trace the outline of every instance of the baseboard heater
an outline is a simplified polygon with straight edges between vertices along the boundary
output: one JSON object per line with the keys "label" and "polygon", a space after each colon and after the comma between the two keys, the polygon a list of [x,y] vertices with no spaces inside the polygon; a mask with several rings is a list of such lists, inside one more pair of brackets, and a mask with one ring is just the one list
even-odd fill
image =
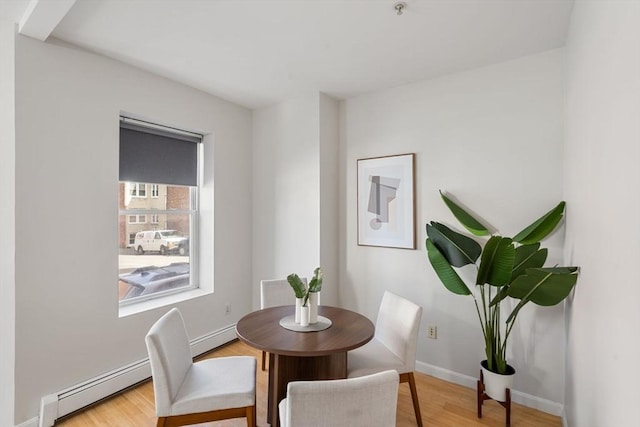
{"label": "baseboard heater", "polygon": [[[149,378],[151,374],[148,357],[138,361],[111,371],[99,376],[56,393],[45,396],[41,399],[38,427],[52,427],[57,419],[83,408]],[[210,333],[195,339],[190,342],[193,355],[199,355],[229,342],[236,338],[235,325],[230,325],[222,329]]]}

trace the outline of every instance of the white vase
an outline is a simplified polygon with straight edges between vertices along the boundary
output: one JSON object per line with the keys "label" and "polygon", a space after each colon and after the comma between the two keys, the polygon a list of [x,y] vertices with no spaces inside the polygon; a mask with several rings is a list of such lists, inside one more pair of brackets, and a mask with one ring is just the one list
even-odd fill
{"label": "white vase", "polygon": [[300,325],[304,327],[309,326],[309,316],[310,310],[308,305],[304,306],[302,306],[300,312]]}
{"label": "white vase", "polygon": [[296,298],[295,309],[295,323],[298,323],[298,325],[301,321],[301,309],[303,301],[303,298]]}
{"label": "white vase", "polygon": [[506,401],[506,388],[511,389],[515,375],[515,369],[509,365],[507,365],[507,374],[498,374],[487,369],[487,362],[485,359],[481,364],[485,393],[491,398],[502,403]]}
{"label": "white vase", "polygon": [[309,295],[308,303],[309,307],[309,324],[313,324],[317,323],[318,309],[318,296],[319,298],[318,292],[310,292]]}

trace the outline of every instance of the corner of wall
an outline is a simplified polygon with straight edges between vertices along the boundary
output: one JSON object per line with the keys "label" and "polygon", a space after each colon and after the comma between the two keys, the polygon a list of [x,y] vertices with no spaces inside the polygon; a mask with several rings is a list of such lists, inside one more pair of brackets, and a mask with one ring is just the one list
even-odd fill
{"label": "corner of wall", "polygon": [[0,258],[0,340],[2,344],[3,360],[0,366],[0,425],[14,425],[15,407],[15,222],[15,49],[16,27],[14,23],[0,19],[0,76],[0,130],[0,156],[2,163],[0,170],[0,192],[2,199],[0,206],[0,221],[3,225],[3,232],[0,236],[0,245],[3,249],[3,254]]}

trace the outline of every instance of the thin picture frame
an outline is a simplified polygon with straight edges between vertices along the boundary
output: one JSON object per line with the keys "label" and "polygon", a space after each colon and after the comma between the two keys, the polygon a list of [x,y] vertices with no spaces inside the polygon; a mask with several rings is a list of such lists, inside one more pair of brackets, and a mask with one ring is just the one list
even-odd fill
{"label": "thin picture frame", "polygon": [[369,158],[357,159],[357,202],[358,246],[372,246],[407,249],[416,249],[415,226],[415,153],[403,154]]}

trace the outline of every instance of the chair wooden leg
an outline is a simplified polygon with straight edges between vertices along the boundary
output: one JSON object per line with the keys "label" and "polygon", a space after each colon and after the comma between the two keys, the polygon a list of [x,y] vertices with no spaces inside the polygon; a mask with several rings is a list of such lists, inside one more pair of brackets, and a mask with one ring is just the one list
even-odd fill
{"label": "chair wooden leg", "polygon": [[255,405],[246,408],[247,427],[256,427],[256,405],[254,404]]}
{"label": "chair wooden leg", "polygon": [[262,351],[262,371],[265,371],[266,369],[266,352],[264,351]]}
{"label": "chair wooden leg", "polygon": [[159,417],[157,427],[177,427],[211,422],[236,418],[247,418],[248,427],[256,427],[256,420],[255,399],[254,405],[245,407],[222,409],[201,413],[193,413],[163,417]]}
{"label": "chair wooden leg", "polygon": [[413,371],[412,372],[400,374],[400,383],[408,382],[410,388],[413,404],[416,419],[418,427],[423,427],[423,425],[419,403],[416,385]]}

